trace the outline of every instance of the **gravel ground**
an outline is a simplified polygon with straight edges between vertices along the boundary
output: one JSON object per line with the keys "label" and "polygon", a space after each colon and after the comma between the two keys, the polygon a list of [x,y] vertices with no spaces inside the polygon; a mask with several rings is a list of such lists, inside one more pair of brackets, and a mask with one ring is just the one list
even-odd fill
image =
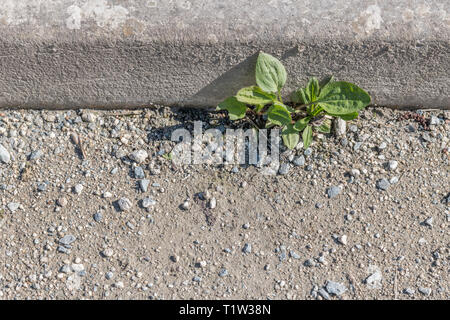
{"label": "gravel ground", "polygon": [[229,123],[222,113],[163,108],[133,111],[126,110],[104,111],[44,111],[0,110],[0,299],[449,299],[450,226],[450,194],[449,163],[450,111],[419,111],[414,115],[401,111],[370,107],[336,134],[318,135],[309,150],[282,151],[282,162],[277,175],[262,174],[267,169],[251,165],[177,165],[165,155],[172,150],[171,131],[181,127],[192,128],[193,120],[204,120],[209,127],[219,128],[247,126],[244,122]]}

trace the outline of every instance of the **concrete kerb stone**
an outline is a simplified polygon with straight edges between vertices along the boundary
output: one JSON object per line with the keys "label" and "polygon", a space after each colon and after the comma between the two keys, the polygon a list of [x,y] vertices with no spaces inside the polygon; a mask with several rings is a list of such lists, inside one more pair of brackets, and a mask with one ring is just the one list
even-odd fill
{"label": "concrete kerb stone", "polygon": [[212,107],[244,86],[254,84],[254,65],[260,49],[281,59],[288,72],[288,80],[284,93],[286,99],[299,84],[305,84],[310,75],[323,78],[333,74],[337,79],[354,82],[368,91],[377,105],[412,108],[417,107],[450,109],[450,31],[449,2],[444,0],[387,1],[351,0],[342,1],[314,0],[209,1],[203,0],[146,1],[106,0],[4,0],[0,9],[0,107],[47,108],[98,108],[135,107],[152,104],[179,106]]}

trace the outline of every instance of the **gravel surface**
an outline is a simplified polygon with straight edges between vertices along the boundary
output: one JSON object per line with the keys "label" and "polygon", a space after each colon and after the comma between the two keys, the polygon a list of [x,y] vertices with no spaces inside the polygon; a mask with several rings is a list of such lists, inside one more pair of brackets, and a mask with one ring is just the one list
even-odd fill
{"label": "gravel surface", "polygon": [[[194,120],[206,121],[206,128],[249,127],[244,121],[231,123],[221,113],[164,108],[142,110],[84,111],[46,111],[0,110],[0,299],[449,299],[450,226],[449,111],[417,111],[430,125],[425,127],[407,112],[369,108],[356,120],[346,124],[338,123],[334,134],[316,136],[309,150],[281,151],[281,166],[260,168],[252,165],[177,165],[168,155],[176,143],[169,141],[173,130],[184,127],[192,131]],[[268,169],[278,174],[267,176]]]}

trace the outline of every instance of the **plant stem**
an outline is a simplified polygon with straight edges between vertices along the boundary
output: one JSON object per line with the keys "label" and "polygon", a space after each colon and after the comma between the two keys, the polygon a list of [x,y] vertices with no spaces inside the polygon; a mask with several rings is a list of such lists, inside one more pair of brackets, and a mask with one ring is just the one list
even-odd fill
{"label": "plant stem", "polygon": [[323,111],[322,107],[318,106],[318,107],[314,109],[312,113],[313,113],[313,116],[317,116],[319,113]]}
{"label": "plant stem", "polygon": [[282,90],[278,89],[278,93],[279,99],[282,104],[284,104],[281,96],[281,91]]}

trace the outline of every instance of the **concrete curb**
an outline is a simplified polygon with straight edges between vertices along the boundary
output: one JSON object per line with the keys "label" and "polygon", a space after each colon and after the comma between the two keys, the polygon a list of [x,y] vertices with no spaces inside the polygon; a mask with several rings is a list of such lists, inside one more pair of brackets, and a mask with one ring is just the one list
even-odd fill
{"label": "concrete curb", "polygon": [[254,65],[259,49],[272,54],[283,60],[288,72],[288,82],[283,94],[287,97],[298,84],[305,84],[308,77],[314,75],[320,78],[333,74],[337,79],[354,82],[369,91],[375,104],[396,107],[423,107],[450,109],[450,29],[449,2],[445,0],[401,0],[395,1],[343,0],[339,1],[319,0],[291,0],[227,1],[195,0],[152,1],[144,0],[4,0],[0,12],[0,107],[50,108],[107,107],[133,107],[151,104],[182,106],[211,107],[243,86],[254,84]]}

